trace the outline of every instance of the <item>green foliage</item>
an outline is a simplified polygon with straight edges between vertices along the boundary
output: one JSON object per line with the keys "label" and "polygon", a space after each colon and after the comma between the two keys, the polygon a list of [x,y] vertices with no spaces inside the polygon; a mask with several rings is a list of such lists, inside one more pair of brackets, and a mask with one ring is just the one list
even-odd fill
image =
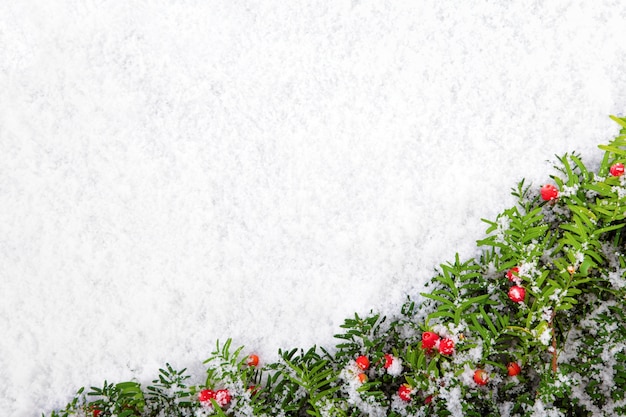
{"label": "green foliage", "polygon": [[160,373],[157,379],[152,381],[153,385],[148,386],[145,393],[146,403],[145,416],[156,417],[162,415],[173,417],[183,417],[189,414],[189,410],[193,410],[193,403],[192,394],[185,382],[191,377],[185,374],[186,369],[177,372],[170,364],[166,364],[166,369],[159,369]]}
{"label": "green foliage", "polygon": [[332,410],[336,413],[341,412],[338,398],[335,394],[340,390],[337,371],[331,366],[332,356],[323,350],[323,355],[318,354],[316,346],[306,352],[302,351],[298,354],[296,349],[289,352],[279,352],[282,360],[274,369],[279,371],[289,383],[288,398],[293,399],[291,408],[286,406],[286,410],[298,411],[298,415],[302,415],[303,411],[312,416],[321,416],[323,410],[328,411]]}
{"label": "green foliage", "polygon": [[[84,403],[84,387],[81,387],[77,392],[73,399],[66,405],[65,409],[61,410],[55,410],[50,413],[50,417],[67,417],[71,416],[76,415],[85,408]],[[45,417],[45,414],[42,414],[42,417]]]}
{"label": "green foliage", "polygon": [[[134,416],[395,416],[626,416],[626,245],[623,228],[626,223],[626,176],[611,168],[626,161],[626,118],[612,117],[621,127],[619,135],[608,144],[598,146],[604,153],[597,169],[588,169],[580,155],[572,153],[556,158],[555,173],[548,181],[558,188],[558,198],[544,202],[538,187],[521,182],[511,192],[518,199],[514,206],[504,210],[493,220],[483,219],[487,226],[486,236],[476,242],[483,252],[474,259],[463,260],[459,257],[438,267],[425,292],[415,299],[409,296],[397,314],[389,318],[376,313],[345,319],[333,351],[318,347],[279,351],[279,361],[259,367],[248,365],[242,346],[233,350],[231,339],[217,346],[206,361],[206,382],[200,386],[188,385],[189,376],[167,365],[147,389],[136,382],[106,383],[101,388],[81,389],[64,410],[51,412],[50,417],[94,415],[127,417]],[[484,371],[488,376],[487,382],[477,377]],[[365,355],[370,365],[356,359]]]}

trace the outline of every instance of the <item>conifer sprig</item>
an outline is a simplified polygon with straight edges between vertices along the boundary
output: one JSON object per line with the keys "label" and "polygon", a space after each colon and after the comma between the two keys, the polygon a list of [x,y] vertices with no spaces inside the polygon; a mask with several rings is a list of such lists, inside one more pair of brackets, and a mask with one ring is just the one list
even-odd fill
{"label": "conifer sprig", "polygon": [[625,251],[626,199],[626,118],[611,116],[621,127],[619,135],[607,144],[598,146],[604,153],[597,170],[588,169],[581,156],[573,153],[557,157],[556,172],[542,188],[521,181],[512,191],[518,202],[491,220],[483,219],[487,225],[486,236],[476,242],[482,251],[478,258],[463,260],[456,254],[454,261],[441,264],[426,287],[428,292],[408,298],[395,315],[387,317],[377,313],[345,319],[333,350],[320,347],[279,351],[280,360],[259,367],[256,360],[251,362],[243,347],[233,348],[231,340],[219,344],[206,361],[206,382],[200,386],[188,385],[189,376],[167,365],[145,390],[137,380],[79,390],[65,409],[50,413],[50,417],[96,416],[229,416],[377,416],[613,416],[626,415],[626,255]]}

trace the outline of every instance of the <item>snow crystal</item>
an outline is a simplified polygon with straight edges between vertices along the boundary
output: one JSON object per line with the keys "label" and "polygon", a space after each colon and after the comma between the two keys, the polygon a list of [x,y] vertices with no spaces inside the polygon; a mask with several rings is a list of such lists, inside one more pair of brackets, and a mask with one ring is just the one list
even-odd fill
{"label": "snow crystal", "polygon": [[392,356],[392,362],[390,366],[386,370],[389,375],[395,376],[399,376],[403,370],[402,359],[394,356],[393,358]]}
{"label": "snow crystal", "polygon": [[564,185],[561,189],[559,193],[559,195],[564,197],[569,196],[576,195],[576,194],[579,189],[579,184],[575,184],[571,186]]}
{"label": "snow crystal", "polygon": [[461,387],[457,387],[443,388],[440,392],[439,396],[444,399],[446,409],[450,412],[452,416],[463,416],[463,403]]}
{"label": "snow crystal", "polygon": [[621,267],[620,258],[621,260],[622,254],[616,251],[614,245],[608,242],[603,244],[602,251],[607,260],[609,264],[609,271],[607,276],[610,283],[615,289],[620,289],[626,286],[626,279],[624,279],[625,269]]}
{"label": "snow crystal", "polygon": [[610,271],[607,276],[608,279],[611,285],[616,289],[620,289],[626,286],[626,279],[624,279],[624,272],[622,269],[615,271]]}
{"label": "snow crystal", "polygon": [[460,338],[464,332],[467,332],[467,322],[463,320],[460,320],[458,326],[453,323],[439,324],[432,326],[432,330],[442,338],[436,342],[436,348],[438,348],[440,343],[441,339],[451,339],[455,344],[459,343]]}
{"label": "snow crystal", "polygon": [[548,322],[552,320],[553,310],[549,307],[546,306],[545,308],[544,306],[541,312],[541,320]]}
{"label": "snow crystal", "polygon": [[345,382],[342,385],[342,390],[347,396],[347,400],[349,404],[356,407],[367,415],[371,415],[373,417],[384,417],[386,414],[385,408],[375,402],[375,400],[371,397],[361,395],[359,389],[362,385],[358,378],[358,374],[362,372],[358,367],[354,361],[350,361],[346,367],[341,371],[339,377]]}
{"label": "snow crystal", "polygon": [[391,410],[396,412],[403,416],[407,415],[407,408],[409,404],[409,403],[403,400],[402,400],[397,394],[392,397],[391,404],[390,403]]}
{"label": "snow crystal", "polygon": [[[536,335],[538,339],[543,345],[547,346],[551,344],[552,338],[552,329],[548,327],[546,327],[540,334]],[[550,350],[552,348],[550,345]]]}
{"label": "snow crystal", "polygon": [[503,401],[498,404],[498,406],[499,412],[501,416],[510,416],[513,409],[515,405],[515,403],[510,401]]}
{"label": "snow crystal", "polygon": [[553,301],[556,303],[558,303],[559,302],[561,298],[561,294],[563,294],[564,290],[558,288],[549,296],[549,300]]}
{"label": "snow crystal", "polygon": [[464,385],[474,387],[478,387],[474,380],[474,375],[475,369],[471,367],[470,366],[470,365],[466,363],[463,368],[463,372],[458,376],[459,379]]}
{"label": "snow crystal", "polygon": [[626,180],[624,176],[620,176],[619,180],[620,182],[620,186],[615,186],[611,187],[611,190],[621,199],[625,197],[626,195]]}
{"label": "snow crystal", "polygon": [[[526,278],[533,285],[536,279],[541,275],[541,271],[538,267],[536,258],[531,260],[526,260],[520,264],[519,269],[519,276]],[[525,253],[531,253],[536,245],[537,244],[530,243],[527,247]]]}
{"label": "snow crystal", "polygon": [[532,409],[531,417],[562,417],[565,415],[557,409],[550,407],[546,408],[546,406],[540,399],[536,399],[535,403]]}
{"label": "snow crystal", "polygon": [[[575,385],[572,388],[572,396],[578,399],[579,403],[583,406],[595,416],[602,415],[601,411],[594,403],[594,401],[585,390],[585,386]],[[572,373],[571,377],[576,380],[583,380],[583,378],[580,374],[576,373]]]}
{"label": "snow crystal", "polygon": [[506,244],[506,231],[510,228],[511,218],[507,215],[503,214],[498,217],[497,222],[497,227],[494,233],[495,235],[495,242],[500,243]]}
{"label": "snow crystal", "polygon": [[453,362],[458,364],[469,363],[478,363],[482,359],[483,349],[483,340],[479,338],[475,339],[476,346],[466,350],[461,351],[456,353],[452,359]]}

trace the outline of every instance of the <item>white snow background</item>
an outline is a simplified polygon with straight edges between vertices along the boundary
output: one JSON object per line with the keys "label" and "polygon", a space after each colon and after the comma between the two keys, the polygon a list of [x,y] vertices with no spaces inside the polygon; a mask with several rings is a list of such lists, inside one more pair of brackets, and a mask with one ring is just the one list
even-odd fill
{"label": "white snow background", "polygon": [[626,112],[626,4],[622,1],[341,1],[172,1],[20,0],[0,3],[0,414],[8,416],[34,416],[65,405],[78,387],[132,379],[149,383],[167,361],[202,378],[203,364],[219,339],[258,353],[264,361],[276,360],[278,348],[334,346],[343,319],[371,309],[394,315],[408,293],[416,296],[439,263],[476,255],[475,241],[485,235],[481,217],[491,219],[514,202],[509,192],[523,176],[538,187],[549,180],[555,155],[577,150],[591,166],[602,156],[596,145],[608,142],[619,130],[607,115]]}

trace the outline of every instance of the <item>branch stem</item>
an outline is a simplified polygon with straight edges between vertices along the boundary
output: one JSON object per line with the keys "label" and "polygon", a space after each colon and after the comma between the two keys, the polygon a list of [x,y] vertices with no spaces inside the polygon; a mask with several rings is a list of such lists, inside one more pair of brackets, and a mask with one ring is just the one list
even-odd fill
{"label": "branch stem", "polygon": [[555,308],[552,313],[551,318],[549,324],[549,328],[551,329],[552,337],[552,341],[551,345],[552,349],[551,355],[552,353],[551,364],[553,373],[556,374],[558,369],[557,364],[558,355],[557,352],[557,343],[555,330],[554,325],[554,321],[556,314]]}

